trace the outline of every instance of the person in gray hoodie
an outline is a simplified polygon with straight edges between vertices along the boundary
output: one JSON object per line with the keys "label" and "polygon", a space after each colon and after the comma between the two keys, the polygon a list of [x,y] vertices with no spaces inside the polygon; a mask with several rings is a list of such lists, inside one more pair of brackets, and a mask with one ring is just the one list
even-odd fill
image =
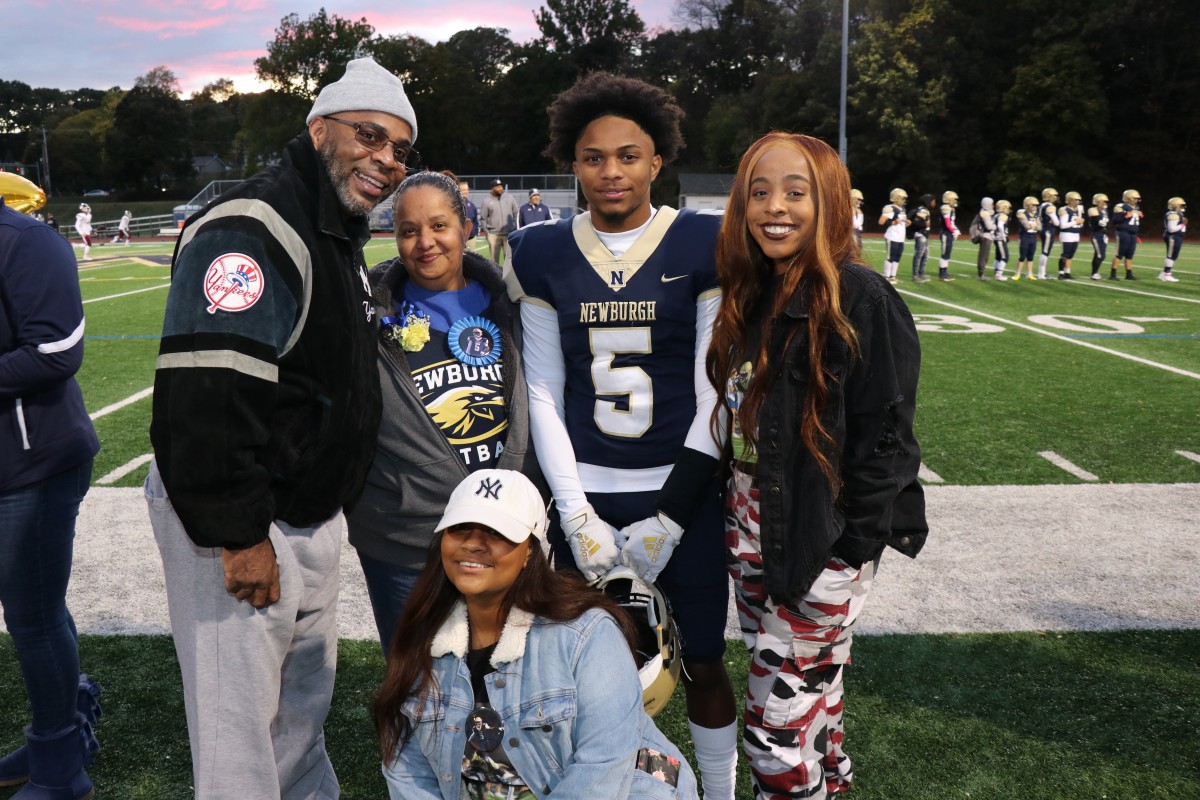
{"label": "person in gray hoodie", "polygon": [[358,551],[384,653],[409,595],[426,560],[435,527],[454,488],[466,475],[486,467],[522,471],[548,496],[530,441],[526,384],[522,373],[519,317],[504,288],[499,267],[465,247],[473,233],[457,183],[442,174],[427,172],[414,174],[402,182],[394,198],[395,233],[399,256],[373,268],[369,276],[380,324],[378,363],[384,409],[375,452],[361,499],[347,512],[350,542]]}

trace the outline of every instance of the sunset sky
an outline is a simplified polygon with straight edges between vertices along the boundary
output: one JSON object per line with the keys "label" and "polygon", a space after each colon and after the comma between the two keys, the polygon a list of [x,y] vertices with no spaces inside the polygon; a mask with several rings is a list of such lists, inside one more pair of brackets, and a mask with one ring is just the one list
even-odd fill
{"label": "sunset sky", "polygon": [[[34,87],[108,89],[115,86],[130,89],[137,77],[162,64],[175,71],[185,96],[219,78],[230,77],[241,92],[261,89],[254,79],[253,60],[264,52],[283,16],[295,12],[304,20],[323,6],[329,15],[355,20],[365,17],[379,35],[413,34],[432,42],[443,41],[457,31],[478,26],[509,28],[511,38],[520,43],[536,37],[533,14],[542,4],[542,0],[342,0],[182,0],[15,0],[5,3],[0,30],[0,78],[22,82]],[[672,26],[673,0],[629,0],[651,31]]]}

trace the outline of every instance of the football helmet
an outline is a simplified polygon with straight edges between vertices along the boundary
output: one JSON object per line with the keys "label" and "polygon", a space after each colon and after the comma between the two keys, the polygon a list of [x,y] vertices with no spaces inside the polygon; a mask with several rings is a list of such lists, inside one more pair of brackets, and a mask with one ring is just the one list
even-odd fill
{"label": "football helmet", "polygon": [[1181,197],[1171,197],[1167,202],[1167,208],[1171,211],[1182,211],[1186,210],[1186,201]]}
{"label": "football helmet", "polygon": [[857,189],[851,189],[850,195],[855,208],[860,207],[864,201],[864,197],[861,191]]}
{"label": "football helmet", "polygon": [[942,196],[942,202],[951,206],[952,207],[956,207],[960,198],[957,193],[953,191],[945,191]]}
{"label": "football helmet", "polygon": [[998,212],[1004,214],[1008,214],[1011,212],[1012,204],[1008,201],[1003,199],[996,202],[995,207]]}
{"label": "football helmet", "polygon": [[1023,201],[1023,207],[1029,211],[1036,211],[1039,204],[1038,200],[1032,196],[1026,196]]}
{"label": "football helmet", "polygon": [[1108,196],[1102,193],[1093,194],[1092,203],[1096,206],[1102,208],[1108,204],[1109,200]]}
{"label": "football helmet", "polygon": [[903,205],[907,202],[908,196],[904,189],[896,188],[889,193],[889,201],[894,204]]}
{"label": "football helmet", "polygon": [[1058,200],[1059,194],[1057,190],[1053,188],[1047,187],[1042,190],[1041,196],[1043,201],[1054,202]]}
{"label": "football helmet", "polygon": [[1082,203],[1082,196],[1077,192],[1073,191],[1069,191],[1065,196],[1067,204],[1072,207],[1076,207]]}
{"label": "football helmet", "polygon": [[79,210],[86,213],[90,213],[91,211],[90,206],[85,203],[80,203]]}
{"label": "football helmet", "polygon": [[667,705],[678,683],[682,665],[682,647],[678,631],[668,601],[654,584],[647,585],[629,568],[618,566],[601,578],[597,585],[630,615],[637,630],[637,651],[635,655],[642,692],[644,709],[653,718]]}
{"label": "football helmet", "polygon": [[1136,205],[1140,203],[1141,197],[1137,190],[1128,189],[1123,192],[1122,197],[1123,202],[1132,205]]}

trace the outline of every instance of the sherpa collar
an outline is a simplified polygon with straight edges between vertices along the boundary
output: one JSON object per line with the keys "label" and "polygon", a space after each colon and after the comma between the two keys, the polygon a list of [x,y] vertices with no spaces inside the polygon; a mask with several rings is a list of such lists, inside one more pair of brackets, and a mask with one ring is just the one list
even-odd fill
{"label": "sherpa collar", "polygon": [[[534,622],[534,615],[515,606],[510,612],[490,661],[493,667],[519,659],[524,655],[527,635]],[[464,659],[469,649],[469,625],[465,602],[460,600],[453,608],[432,642],[431,655],[435,658],[451,654]]]}

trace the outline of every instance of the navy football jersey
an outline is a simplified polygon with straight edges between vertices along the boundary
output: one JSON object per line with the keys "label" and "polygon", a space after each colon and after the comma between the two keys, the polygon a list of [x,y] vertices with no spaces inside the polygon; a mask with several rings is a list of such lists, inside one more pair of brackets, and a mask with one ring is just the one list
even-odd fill
{"label": "navy football jersey", "polygon": [[697,301],[718,296],[714,257],[715,241],[721,222],[721,214],[660,207],[645,231],[621,258],[615,258],[599,239],[587,214],[519,230],[511,235],[513,274],[525,301],[553,310],[558,320],[566,377],[564,396],[565,423],[578,463],[613,469],[642,469],[673,464],[697,412],[694,377]]}

